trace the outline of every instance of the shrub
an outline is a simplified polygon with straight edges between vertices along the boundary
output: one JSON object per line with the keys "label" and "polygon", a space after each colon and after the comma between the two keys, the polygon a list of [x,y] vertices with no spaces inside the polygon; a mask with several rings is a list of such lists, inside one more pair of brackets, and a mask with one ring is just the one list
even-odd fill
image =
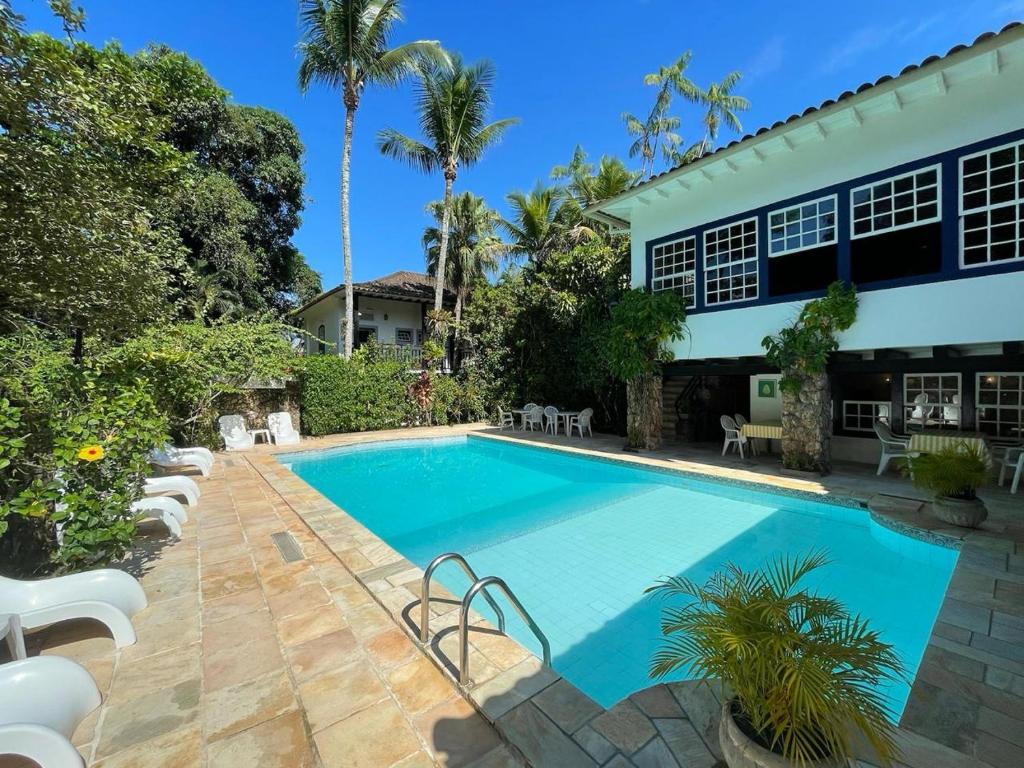
{"label": "shrub", "polygon": [[662,618],[662,634],[668,638],[652,660],[651,675],[658,678],[681,668],[730,690],[735,698],[734,718],[743,731],[764,747],[803,767],[820,758],[850,757],[854,730],[866,738],[886,766],[897,753],[887,706],[875,685],[903,677],[897,655],[859,616],[851,616],[838,601],[797,588],[803,578],[827,562],[821,553],[796,559],[780,558],[760,571],[746,572],[734,565],[716,574],[702,587],[682,577],[668,578],[647,591],[666,596],[683,596],[688,602],[682,607],[665,607]]}
{"label": "shrub", "polygon": [[305,358],[299,367],[302,384],[301,402],[302,406],[303,432],[312,435],[394,428],[412,423],[414,411],[407,391],[413,377],[401,363],[385,361],[365,362],[354,356],[350,361],[332,354]]}
{"label": "shrub", "polygon": [[929,491],[939,496],[965,500],[976,499],[976,490],[988,482],[989,467],[985,457],[977,446],[962,443],[958,446],[949,446],[938,452],[909,458],[907,462],[914,486]]}

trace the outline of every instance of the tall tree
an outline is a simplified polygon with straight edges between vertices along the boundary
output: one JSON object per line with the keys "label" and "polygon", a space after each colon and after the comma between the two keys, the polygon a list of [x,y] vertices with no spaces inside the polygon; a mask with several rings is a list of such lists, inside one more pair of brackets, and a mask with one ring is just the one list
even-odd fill
{"label": "tall tree", "polygon": [[742,126],[736,113],[749,109],[750,103],[746,98],[731,93],[741,78],[741,73],[733,70],[719,83],[713,82],[699,93],[698,100],[705,108],[703,121],[705,128],[705,139],[701,154],[705,154],[711,150],[723,122],[734,131],[741,132]]}
{"label": "tall tree", "polygon": [[[468,191],[453,197],[450,225],[448,257],[446,261],[445,283],[456,294],[455,321],[460,323],[463,308],[472,289],[498,268],[500,256],[505,247],[495,233],[495,228],[499,218],[496,212],[487,207],[485,200]],[[444,201],[434,201],[426,208],[434,217],[436,224],[425,229],[422,241],[426,253],[428,273],[437,277],[440,258],[441,227],[444,217]]]}
{"label": "tall tree", "polygon": [[562,206],[562,214],[563,220],[574,225],[583,223],[582,209],[594,203],[610,198],[626,190],[640,178],[640,174],[629,170],[619,158],[606,155],[602,156],[597,167],[587,160],[587,155],[582,146],[577,145],[572,158],[568,164],[556,166],[551,170],[551,178],[558,181],[564,181],[563,188],[566,198]]}
{"label": "tall tree", "polygon": [[[644,78],[644,85],[658,87],[655,102],[655,109],[667,117],[673,94],[677,95],[689,102],[697,102],[701,91],[685,74],[692,59],[692,51],[685,51],[672,65],[660,67],[657,72],[647,74]],[[674,126],[656,136],[652,150],[656,155],[659,150],[659,139],[663,138],[665,143],[660,146],[662,157],[670,163],[674,160],[674,151],[682,142],[681,137],[674,132],[680,123],[677,119]]]}
{"label": "tall tree", "polygon": [[514,191],[505,196],[512,212],[511,218],[500,220],[499,224],[509,237],[508,252],[514,255],[526,255],[534,264],[541,264],[550,254],[563,247],[578,243],[594,234],[591,229],[567,214],[566,193],[558,187],[546,187],[539,183],[529,192]]}
{"label": "tall tree", "polygon": [[349,208],[351,148],[355,115],[366,87],[374,85],[392,88],[413,71],[417,61],[444,62],[444,52],[436,41],[416,41],[392,48],[388,47],[394,26],[403,19],[399,0],[300,0],[300,20],[302,31],[299,51],[302,58],[298,76],[300,89],[305,93],[314,81],[340,91],[345,114],[341,167],[341,221],[345,290],[345,313],[344,354],[350,357],[353,346],[353,295]]}
{"label": "tall tree", "polygon": [[679,118],[667,114],[667,105],[658,100],[645,120],[625,111],[622,116],[628,133],[635,138],[628,151],[630,158],[641,157],[641,175],[650,178],[653,174],[658,151],[658,145],[663,140],[673,145],[679,144],[682,140],[676,132],[681,123]]}
{"label": "tall tree", "polygon": [[[437,273],[445,276],[452,205],[452,190],[460,165],[467,167],[480,160],[487,148],[497,143],[508,128],[519,121],[515,117],[487,122],[495,73],[494,65],[487,61],[466,65],[458,55],[451,55],[449,63],[427,62],[420,69],[417,98],[420,128],[426,141],[416,140],[393,129],[385,129],[379,133],[379,148],[384,155],[404,161],[426,173],[441,171],[445,181]],[[442,310],[444,280],[436,280],[435,311]]]}

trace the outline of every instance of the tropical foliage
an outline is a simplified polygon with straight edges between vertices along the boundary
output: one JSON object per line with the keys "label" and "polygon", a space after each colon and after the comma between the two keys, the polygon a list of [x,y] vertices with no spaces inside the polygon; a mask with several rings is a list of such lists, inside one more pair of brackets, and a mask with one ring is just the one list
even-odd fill
{"label": "tropical foliage", "polygon": [[907,459],[908,469],[915,486],[943,497],[965,500],[977,499],[976,491],[988,483],[990,470],[988,462],[981,449],[975,445],[963,443],[955,446],[949,446],[938,452],[922,454]]}
{"label": "tropical foliage", "polygon": [[[458,55],[452,54],[446,62],[431,61],[420,64],[417,88],[417,112],[424,141],[417,140],[390,128],[380,132],[378,142],[380,150],[384,155],[403,161],[425,173],[441,172],[444,179],[443,209],[436,272],[447,276],[448,243],[453,201],[453,186],[460,167],[468,167],[479,161],[487,149],[497,143],[506,130],[518,121],[513,117],[488,122],[495,71],[493,64],[485,60],[468,66]],[[442,310],[444,283],[440,279],[436,284],[434,310]]]}
{"label": "tropical foliage", "polygon": [[436,41],[417,41],[391,48],[390,41],[395,25],[402,20],[400,0],[300,0],[300,22],[303,34],[299,46],[301,61],[298,76],[300,89],[304,92],[315,82],[340,92],[345,114],[341,168],[341,227],[345,292],[344,355],[350,357],[353,347],[353,310],[352,265],[349,212],[351,151],[355,116],[366,88],[370,86],[394,87],[413,71],[418,62],[446,63],[446,58]]}
{"label": "tropical foliage", "polygon": [[897,653],[860,616],[853,616],[837,601],[804,588],[800,583],[828,562],[824,554],[817,553],[795,558],[779,557],[760,570],[746,571],[732,564],[701,585],[683,577],[668,578],[647,591],[663,598],[683,598],[683,606],[669,605],[663,609],[661,627],[665,641],[652,660],[651,675],[659,678],[681,669],[721,689],[736,699],[732,714],[746,735],[801,767],[823,758],[840,759],[852,757],[855,734],[868,742],[886,766],[897,756],[891,710],[879,687],[903,678]]}

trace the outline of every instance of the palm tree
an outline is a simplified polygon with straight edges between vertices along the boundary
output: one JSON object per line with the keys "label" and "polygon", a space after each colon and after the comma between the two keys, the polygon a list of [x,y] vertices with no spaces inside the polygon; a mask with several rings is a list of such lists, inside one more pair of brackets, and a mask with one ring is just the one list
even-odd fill
{"label": "palm tree", "polygon": [[[655,103],[655,110],[666,117],[671,104],[672,93],[674,93],[691,102],[698,102],[702,91],[684,74],[692,59],[692,51],[686,51],[677,60],[667,67],[660,67],[657,72],[645,75],[644,80],[645,85],[658,87]],[[670,162],[673,157],[673,152],[665,147],[671,144],[674,148],[681,143],[681,139],[672,132],[665,135],[666,145],[661,147],[663,157]],[[659,137],[655,135],[653,154],[657,154]],[[678,119],[675,126],[678,127]]]}
{"label": "palm tree", "polygon": [[666,114],[667,104],[659,99],[645,121],[629,113],[623,113],[622,118],[626,125],[627,132],[636,137],[628,150],[629,157],[633,158],[638,156],[642,157],[641,176],[653,176],[658,145],[662,139],[673,144],[678,144],[683,140],[674,132],[679,128],[680,118]]}
{"label": "palm tree", "polygon": [[566,180],[565,190],[582,207],[607,199],[628,189],[638,178],[638,174],[628,170],[623,162],[618,158],[606,155],[602,156],[596,169],[593,164],[588,162],[586,153],[581,146],[577,144],[571,161],[567,165],[553,167],[551,177],[556,180]]}
{"label": "palm tree", "polygon": [[712,83],[698,94],[698,101],[707,108],[703,120],[706,131],[701,154],[705,154],[711,149],[723,122],[737,133],[743,130],[736,112],[749,109],[750,103],[745,97],[733,95],[732,91],[741,78],[741,73],[733,70],[719,83]]}
{"label": "palm tree", "polygon": [[228,285],[235,280],[229,271],[223,270],[211,270],[211,266],[205,261],[199,261],[195,266],[192,281],[192,291],[187,301],[195,319],[201,320],[208,326],[215,318],[234,319],[242,314],[243,300],[239,293]]}
{"label": "palm tree", "polygon": [[573,207],[566,205],[567,196],[565,191],[558,187],[546,187],[539,183],[528,194],[517,190],[505,196],[513,213],[512,219],[502,219],[498,224],[509,236],[512,242],[507,245],[507,251],[514,255],[526,255],[533,263],[541,263],[553,252],[565,245],[572,245],[596,234],[592,229],[582,224],[581,217],[573,216]]}
{"label": "palm tree", "polygon": [[302,59],[298,75],[299,86],[304,94],[315,81],[340,91],[345,111],[345,120],[341,167],[341,221],[345,290],[345,314],[344,353],[351,356],[354,334],[352,271],[349,210],[350,164],[354,118],[367,85],[394,86],[414,70],[418,61],[443,62],[446,56],[437,42],[421,40],[390,48],[388,44],[394,25],[403,19],[399,0],[300,0],[301,40],[298,47]]}
{"label": "palm tree", "polygon": [[[494,232],[499,219],[497,212],[488,208],[484,199],[468,191],[453,197],[452,201],[445,282],[456,295],[455,316],[456,323],[461,321],[462,310],[472,288],[489,274],[497,270],[504,246]],[[425,228],[422,242],[426,253],[428,273],[437,277],[444,215],[444,201],[434,201],[426,207],[433,216],[438,225]]]}
{"label": "palm tree", "polygon": [[[404,161],[426,173],[441,171],[445,182],[437,271],[439,275],[447,275],[447,255],[452,206],[452,188],[460,166],[469,166],[480,160],[485,150],[496,143],[510,126],[519,121],[516,117],[487,122],[495,73],[493,64],[486,60],[467,66],[458,55],[452,55],[448,66],[428,61],[420,68],[417,100],[420,128],[426,142],[413,139],[391,128],[380,131],[378,139],[379,150],[386,156]],[[444,280],[435,280],[435,312],[442,309]]]}

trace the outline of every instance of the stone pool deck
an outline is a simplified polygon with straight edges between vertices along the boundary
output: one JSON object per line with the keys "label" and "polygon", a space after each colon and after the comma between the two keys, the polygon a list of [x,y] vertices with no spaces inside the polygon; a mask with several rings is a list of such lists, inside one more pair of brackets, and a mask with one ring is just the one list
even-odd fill
{"label": "stone pool deck", "polygon": [[[203,496],[180,542],[160,538],[158,525],[127,568],[140,574],[151,604],[136,620],[140,643],[116,653],[110,640],[93,626],[64,625],[31,636],[32,653],[58,653],[83,661],[104,691],[104,704],[74,735],[89,765],[113,766],[475,766],[713,766],[719,759],[716,730],[719,704],[709,689],[689,683],[653,687],[605,711],[510,639],[499,635],[476,615],[471,636],[472,686],[462,691],[455,683],[457,601],[439,589],[431,607],[431,641],[424,650],[416,644],[421,571],[276,461],[274,448],[261,447],[251,453],[219,455],[213,478],[201,482]],[[621,438],[600,436],[584,441],[470,426],[342,435],[302,442],[301,451],[375,440],[461,434],[472,430],[501,439],[529,440],[655,466],[867,501],[881,521],[963,539],[963,549],[900,727],[905,765],[915,768],[1024,766],[1024,499],[995,488],[984,493],[991,514],[981,531],[948,530],[926,515],[918,493],[896,474],[877,479],[869,469],[844,465],[823,481],[786,477],[773,456],[743,461],[698,447],[677,446],[646,454],[623,454]],[[270,536],[288,532],[302,557],[288,564]]]}

